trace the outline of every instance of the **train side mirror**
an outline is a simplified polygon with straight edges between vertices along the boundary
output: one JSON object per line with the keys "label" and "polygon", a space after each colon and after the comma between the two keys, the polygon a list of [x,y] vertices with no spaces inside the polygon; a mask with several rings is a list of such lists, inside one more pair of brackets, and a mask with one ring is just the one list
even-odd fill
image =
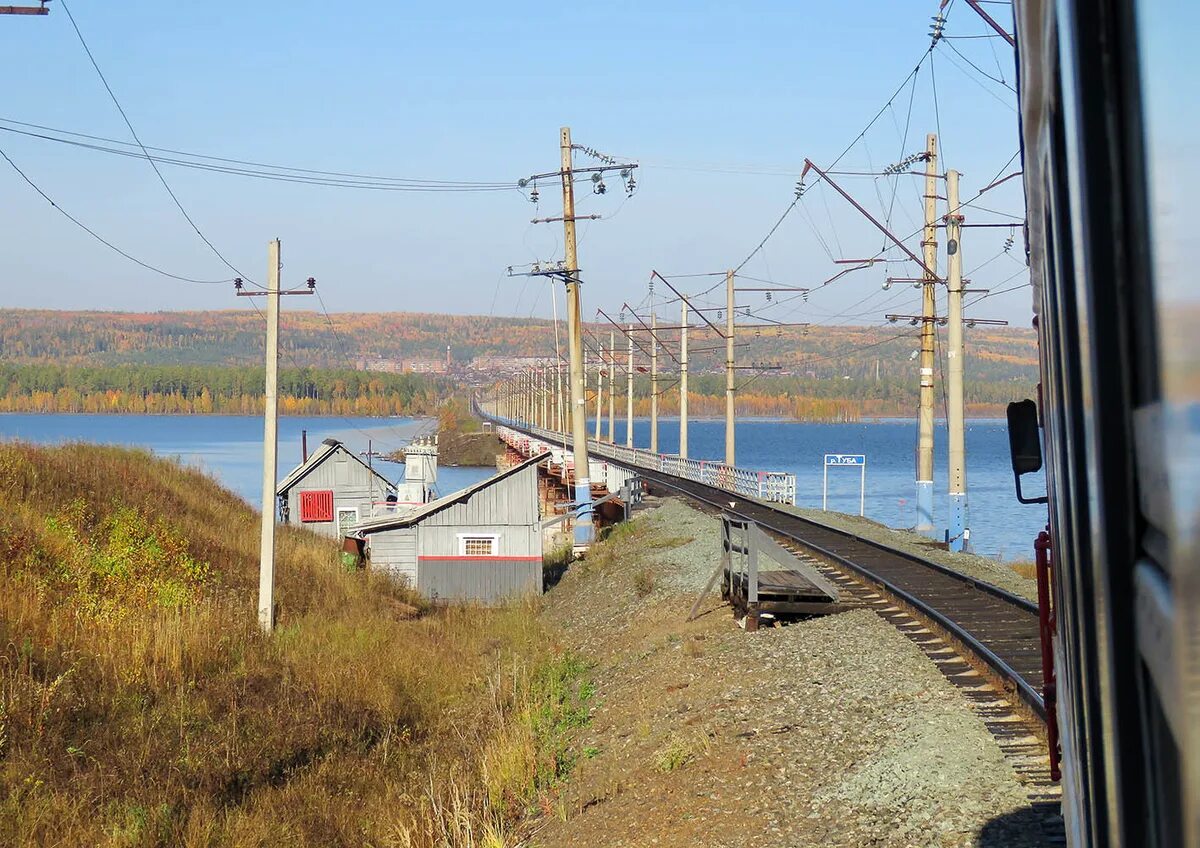
{"label": "train side mirror", "polygon": [[1027,498],[1023,496],[1021,489],[1021,478],[1023,474],[1036,472],[1042,469],[1043,463],[1039,430],[1037,404],[1032,400],[1027,399],[1022,401],[1010,403],[1007,408],[1007,419],[1011,462],[1015,481],[1017,498],[1020,503],[1027,504],[1048,503],[1048,497]]}

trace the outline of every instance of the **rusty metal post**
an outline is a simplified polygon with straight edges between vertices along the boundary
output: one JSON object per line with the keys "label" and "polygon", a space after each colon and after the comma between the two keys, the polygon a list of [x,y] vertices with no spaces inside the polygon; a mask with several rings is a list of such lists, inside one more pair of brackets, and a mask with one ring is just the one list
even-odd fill
{"label": "rusty metal post", "polygon": [[1048,530],[1042,530],[1035,541],[1036,572],[1039,614],[1039,629],[1042,655],[1043,701],[1045,710],[1051,779],[1056,781],[1061,778],[1061,756],[1056,709],[1056,685],[1053,652],[1053,644],[1056,622],[1050,586],[1050,573],[1052,565],[1052,542]]}

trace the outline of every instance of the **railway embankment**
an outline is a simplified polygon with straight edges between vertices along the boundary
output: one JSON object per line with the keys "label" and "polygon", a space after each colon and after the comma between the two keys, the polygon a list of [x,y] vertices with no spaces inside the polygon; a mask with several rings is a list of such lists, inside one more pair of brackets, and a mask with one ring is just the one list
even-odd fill
{"label": "railway embankment", "polygon": [[[1010,563],[972,554],[951,552],[931,539],[909,530],[892,528],[867,518],[849,514],[781,505],[777,506],[807,519],[881,543],[895,549],[919,556],[973,578],[985,581],[997,587],[1032,601],[1037,601],[1037,590],[1031,563]],[[1034,550],[1030,539],[1030,554]]]}
{"label": "railway embankment", "polygon": [[587,659],[596,688],[590,722],[576,731],[572,774],[558,787],[552,810],[539,823],[532,844],[543,846],[726,846],[758,844],[848,846],[1015,846],[1043,844],[1044,813],[1030,805],[1028,792],[986,726],[957,690],[914,643],[871,611],[862,608],[751,633],[740,630],[717,594],[709,596],[695,621],[685,622],[689,607],[719,560],[719,522],[676,499],[650,500],[651,507],[588,552],[547,596],[542,619],[567,650]]}

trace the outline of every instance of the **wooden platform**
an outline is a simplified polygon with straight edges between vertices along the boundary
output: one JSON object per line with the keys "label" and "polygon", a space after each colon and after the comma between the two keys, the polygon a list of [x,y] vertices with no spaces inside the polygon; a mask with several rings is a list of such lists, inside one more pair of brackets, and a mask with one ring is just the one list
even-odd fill
{"label": "wooden platform", "polygon": [[[841,611],[844,607],[824,589],[816,585],[799,571],[787,569],[758,572],[758,597],[756,608],[759,613],[766,612],[778,616],[823,615]],[[722,582],[724,598],[742,615],[749,610],[748,574],[726,571]]]}

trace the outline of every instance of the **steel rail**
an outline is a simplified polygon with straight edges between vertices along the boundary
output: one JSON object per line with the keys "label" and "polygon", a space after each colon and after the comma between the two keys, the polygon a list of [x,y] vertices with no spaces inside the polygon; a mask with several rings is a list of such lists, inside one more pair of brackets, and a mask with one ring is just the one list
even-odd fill
{"label": "steel rail", "polygon": [[[756,522],[765,528],[825,557],[878,587],[942,629],[1007,683],[1014,687],[1018,696],[1041,721],[1047,719],[1039,682],[1030,678],[1034,671],[1023,675],[1001,654],[1006,652],[996,644],[1001,641],[1028,650],[1039,648],[1037,604],[980,579],[969,576],[927,559],[790,512],[778,506],[655,470],[607,458],[607,462],[636,471],[642,477],[698,501]],[[992,607],[986,609],[977,603],[975,612],[987,623],[1004,628],[1003,621],[1012,620],[1009,630],[1029,629],[1033,635],[1029,638],[1000,638],[989,640],[972,632],[970,624],[957,621],[937,598],[921,597],[919,592],[899,585],[896,579],[855,560],[852,552],[839,552],[829,539],[813,540],[814,534],[831,534],[835,539],[868,547],[886,559],[928,571],[989,599]],[[503,426],[537,437],[535,433],[513,423],[497,421]],[[952,599],[969,605],[972,600],[970,594]],[[935,596],[937,587],[930,586],[927,593]]]}

